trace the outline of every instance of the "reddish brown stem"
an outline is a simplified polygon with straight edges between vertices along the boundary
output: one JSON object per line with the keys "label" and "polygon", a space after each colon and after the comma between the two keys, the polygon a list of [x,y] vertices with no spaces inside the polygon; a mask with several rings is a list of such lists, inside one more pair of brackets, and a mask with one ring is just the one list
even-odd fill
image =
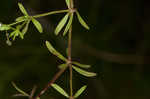
{"label": "reddish brown stem", "polygon": [[59,70],[53,78],[43,89],[34,99],[36,99],[42,95],[47,91],[50,86],[51,88],[51,86],[61,75],[66,69],[67,68]]}

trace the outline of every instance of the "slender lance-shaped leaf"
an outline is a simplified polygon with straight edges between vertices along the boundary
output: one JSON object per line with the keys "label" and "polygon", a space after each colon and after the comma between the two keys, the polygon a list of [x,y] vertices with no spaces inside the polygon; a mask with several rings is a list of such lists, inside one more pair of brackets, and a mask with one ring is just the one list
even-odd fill
{"label": "slender lance-shaped leaf", "polygon": [[96,73],[86,71],[74,66],[72,66],[74,70],[75,70],[80,74],[87,77],[92,77],[96,76]]}
{"label": "slender lance-shaped leaf", "polygon": [[68,12],[62,19],[57,26],[55,30],[55,33],[57,36],[66,23],[68,19],[69,15]]}
{"label": "slender lance-shaped leaf", "polygon": [[56,56],[62,60],[66,62],[67,62],[67,59],[57,51],[56,51],[50,43],[51,42],[46,41],[46,45],[49,51]]}
{"label": "slender lance-shaped leaf", "polygon": [[22,16],[15,19],[17,20],[14,20],[18,22],[26,20],[27,17],[26,16]]}
{"label": "slender lance-shaped leaf", "polygon": [[56,84],[52,84],[52,87],[60,93],[66,97],[69,98],[69,96],[60,86]]}
{"label": "slender lance-shaped leaf", "polygon": [[67,67],[67,64],[62,64],[58,66],[59,69],[63,69]]}
{"label": "slender lance-shaped leaf", "polygon": [[63,36],[65,36],[72,24],[73,18],[73,14],[71,14],[69,21],[64,31]]}
{"label": "slender lance-shaped leaf", "polygon": [[78,98],[84,91],[87,87],[86,85],[82,87],[75,93],[74,98]]}
{"label": "slender lance-shaped leaf", "polygon": [[25,26],[22,31],[23,35],[28,31],[28,29],[30,21],[27,21],[26,25]]}
{"label": "slender lance-shaped leaf", "polygon": [[29,94],[28,94],[20,89],[20,87],[19,89],[13,81],[12,83],[13,87],[19,92],[25,96],[29,96]]}
{"label": "slender lance-shaped leaf", "polygon": [[3,24],[1,24],[0,27],[0,31],[4,31],[9,30],[12,28],[10,26]]}
{"label": "slender lance-shaped leaf", "polygon": [[70,4],[70,0],[65,0],[68,7],[69,9]]}
{"label": "slender lance-shaped leaf", "polygon": [[24,7],[21,3],[18,3],[19,8],[24,15],[27,16],[28,16],[28,14]]}
{"label": "slender lance-shaped leaf", "polygon": [[77,16],[80,23],[80,24],[88,30],[91,29],[89,27],[80,15],[78,11],[76,11]]}
{"label": "slender lance-shaped leaf", "polygon": [[36,20],[37,19],[32,18],[32,21],[35,26],[40,33],[44,32],[43,31],[42,25]]}
{"label": "slender lance-shaped leaf", "polygon": [[83,64],[76,62],[73,61],[72,64],[74,64],[80,67],[85,68],[90,68],[92,66],[90,65]]}

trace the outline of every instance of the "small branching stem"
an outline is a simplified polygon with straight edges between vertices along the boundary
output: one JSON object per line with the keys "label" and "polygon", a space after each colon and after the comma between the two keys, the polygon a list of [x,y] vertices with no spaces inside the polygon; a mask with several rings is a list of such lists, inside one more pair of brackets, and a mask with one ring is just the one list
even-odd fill
{"label": "small branching stem", "polygon": [[[31,17],[35,18],[39,18],[51,15],[56,14],[62,13],[69,12],[68,8],[67,10],[65,10],[53,11],[45,13],[32,16]],[[21,20],[23,21],[19,21],[9,24],[7,25],[9,26],[13,26],[20,23],[24,22],[26,20]]]}

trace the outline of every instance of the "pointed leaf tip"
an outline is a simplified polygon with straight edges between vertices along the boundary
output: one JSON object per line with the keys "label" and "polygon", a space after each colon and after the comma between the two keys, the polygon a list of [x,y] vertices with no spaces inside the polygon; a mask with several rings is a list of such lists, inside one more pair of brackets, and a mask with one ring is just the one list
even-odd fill
{"label": "pointed leaf tip", "polygon": [[70,17],[68,24],[67,24],[63,34],[63,36],[65,36],[69,30],[72,24],[73,18],[73,13]]}
{"label": "pointed leaf tip", "polygon": [[67,92],[63,91],[65,90],[63,89],[58,85],[56,84],[52,84],[52,87],[60,93],[66,97],[69,98],[69,94],[68,96]]}
{"label": "pointed leaf tip", "polygon": [[67,61],[67,59],[57,51],[55,50],[53,46],[52,46],[50,42],[46,41],[46,45],[48,49],[51,53],[59,58],[64,61]]}
{"label": "pointed leaf tip", "polygon": [[80,23],[80,24],[88,30],[91,29],[89,27],[80,15],[78,11],[76,11],[77,16]]}
{"label": "pointed leaf tip", "polygon": [[43,33],[43,29],[42,26],[39,21],[38,21],[34,18],[32,18],[32,21],[35,26],[40,33]]}
{"label": "pointed leaf tip", "polygon": [[19,88],[18,88],[14,82],[11,82],[14,88],[19,92],[25,96],[30,96],[28,94]]}
{"label": "pointed leaf tip", "polygon": [[86,85],[82,87],[75,93],[74,98],[78,98],[84,91],[87,87]]}
{"label": "pointed leaf tip", "polygon": [[24,15],[27,16],[28,16],[28,14],[24,7],[21,3],[18,3],[19,8]]}
{"label": "pointed leaf tip", "polygon": [[75,66],[72,66],[74,70],[78,72],[80,74],[87,77],[92,77],[96,76],[96,73],[86,71]]}
{"label": "pointed leaf tip", "polygon": [[57,26],[55,30],[55,35],[58,35],[59,33],[62,29],[66,23],[68,19],[69,15],[68,12],[61,20]]}

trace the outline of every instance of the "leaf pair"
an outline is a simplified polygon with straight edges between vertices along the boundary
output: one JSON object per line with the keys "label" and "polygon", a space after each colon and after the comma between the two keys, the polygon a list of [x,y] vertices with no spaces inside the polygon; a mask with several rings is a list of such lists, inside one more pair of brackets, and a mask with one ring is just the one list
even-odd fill
{"label": "leaf pair", "polygon": [[[65,25],[67,23],[67,24],[63,33],[63,36],[65,36],[72,24],[73,18],[73,14],[71,14],[67,13],[61,20],[57,26],[55,30],[55,33],[57,36]],[[69,19],[69,21],[67,20]],[[68,23],[66,22],[68,21]]]}
{"label": "leaf pair", "polygon": [[[52,87],[56,90],[61,94],[66,97],[69,98],[69,94],[62,88],[58,85],[56,84],[52,84]],[[82,87],[77,91],[73,97],[76,98],[77,98],[83,93],[87,86],[84,86]]]}
{"label": "leaf pair", "polygon": [[[81,64],[77,62],[72,62],[73,66],[72,64],[73,69],[75,70],[82,75],[87,77],[91,77],[96,76],[96,73],[89,72],[82,69],[81,68],[88,68],[92,67],[89,65]],[[52,46],[50,42],[46,41],[46,45],[49,51],[56,56],[62,60],[66,62],[68,61],[66,58],[57,51],[55,50],[53,46]],[[67,67],[67,64],[62,64],[58,66],[60,67],[58,68],[62,69]],[[73,65],[78,65],[76,66],[82,67],[80,68],[79,68]]]}
{"label": "leaf pair", "polygon": [[[64,30],[63,35],[64,37],[66,35],[70,28],[72,24],[74,15],[73,13],[69,14],[71,13],[67,13],[60,21],[55,30],[55,34],[58,35],[65,25],[67,23],[67,24]],[[76,11],[76,14],[79,21],[81,25],[85,28],[89,30],[90,28],[89,27],[80,15],[78,11]],[[69,21],[67,20],[69,19]],[[66,22],[68,21],[68,23]],[[70,0],[68,0],[68,1],[69,1]]]}
{"label": "leaf pair", "polygon": [[26,21],[26,26],[24,28],[24,32],[26,32],[28,28],[30,21],[32,21],[32,22],[39,32],[42,33],[43,31],[42,25],[38,22],[40,21],[38,21],[33,17],[29,16],[23,5],[20,3],[18,3],[19,8],[24,15],[24,16],[19,17],[15,20],[18,21]]}
{"label": "leaf pair", "polygon": [[[18,87],[16,85],[13,81],[12,83],[13,87],[20,93],[18,94],[12,95],[15,96],[20,96],[29,97],[27,98],[32,99],[34,95],[36,90],[36,86],[34,86],[32,90],[30,95],[24,91],[22,90]],[[40,99],[38,96],[36,99]]]}

